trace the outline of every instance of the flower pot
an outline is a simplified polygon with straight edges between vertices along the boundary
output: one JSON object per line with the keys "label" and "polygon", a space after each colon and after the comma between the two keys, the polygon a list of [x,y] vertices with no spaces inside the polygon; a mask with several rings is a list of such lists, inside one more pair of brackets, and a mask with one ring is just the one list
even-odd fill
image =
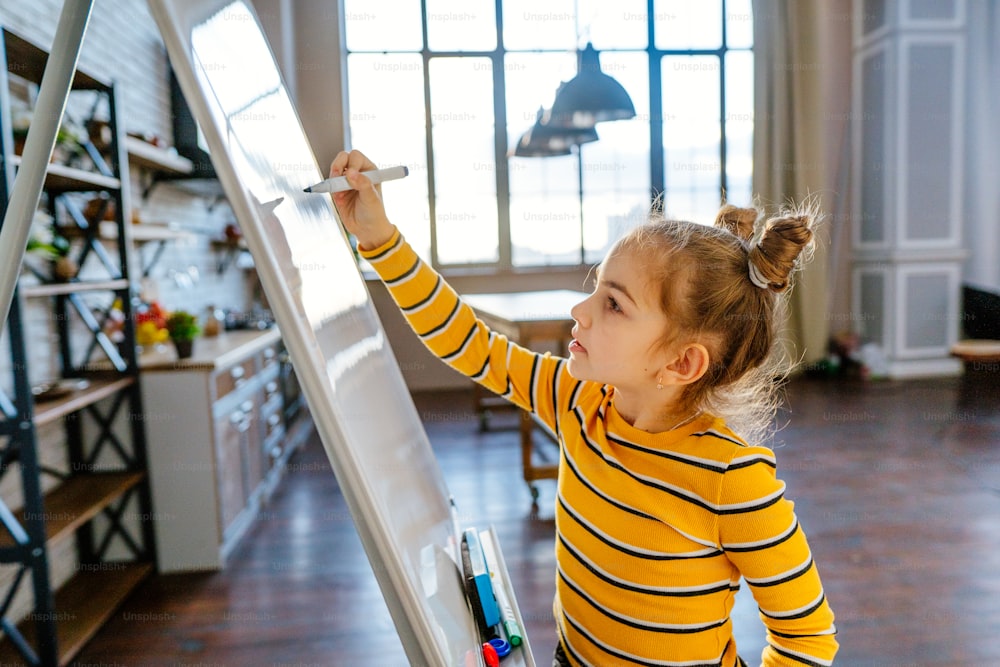
{"label": "flower pot", "polygon": [[193,351],[193,340],[174,340],[173,342],[179,359],[191,358]]}
{"label": "flower pot", "polygon": [[80,268],[75,261],[69,257],[60,257],[52,262],[52,276],[53,280],[61,282],[66,282],[75,278]]}

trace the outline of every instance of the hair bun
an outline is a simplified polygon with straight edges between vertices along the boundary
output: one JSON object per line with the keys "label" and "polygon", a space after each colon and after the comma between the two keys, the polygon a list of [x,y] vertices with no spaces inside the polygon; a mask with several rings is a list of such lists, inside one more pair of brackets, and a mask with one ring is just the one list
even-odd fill
{"label": "hair bun", "polygon": [[750,240],[753,235],[756,222],[760,213],[754,208],[737,207],[731,204],[725,204],[720,209],[716,217],[714,226],[725,229],[745,241]]}
{"label": "hair bun", "polygon": [[813,235],[812,226],[816,215],[810,210],[802,210],[783,214],[768,220],[760,239],[750,249],[748,256],[750,279],[761,288],[765,286],[775,292],[785,291],[790,284],[790,277],[800,263],[803,252],[811,252]]}

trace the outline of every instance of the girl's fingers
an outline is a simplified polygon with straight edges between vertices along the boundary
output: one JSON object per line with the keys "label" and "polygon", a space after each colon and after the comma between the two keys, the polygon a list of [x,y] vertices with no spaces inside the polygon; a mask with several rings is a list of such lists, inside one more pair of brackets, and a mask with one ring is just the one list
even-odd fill
{"label": "girl's fingers", "polygon": [[331,163],[330,172],[331,177],[342,175],[348,165],[350,158],[350,154],[345,151],[340,151]]}

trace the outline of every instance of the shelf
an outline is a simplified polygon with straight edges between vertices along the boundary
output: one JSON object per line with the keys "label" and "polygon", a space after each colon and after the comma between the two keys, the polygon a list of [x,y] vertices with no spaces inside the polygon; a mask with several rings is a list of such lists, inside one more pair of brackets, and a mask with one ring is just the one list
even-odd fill
{"label": "shelf", "polygon": [[[132,242],[139,244],[182,240],[191,238],[195,236],[190,232],[181,229],[172,223],[142,223],[128,225],[129,232]],[[118,237],[118,226],[115,221],[104,220],[99,223],[98,232],[99,237],[106,241],[116,241]],[[67,238],[83,237],[85,232],[78,227],[68,225],[59,229],[59,234]]]}
{"label": "shelf", "polygon": [[172,225],[163,225],[150,223],[131,225],[131,234],[133,242],[138,243],[185,240],[194,237],[192,233],[178,228]]}
{"label": "shelf", "polygon": [[[44,189],[48,191],[61,192],[82,192],[119,190],[122,182],[117,178],[105,176],[98,173],[70,167],[56,163],[50,163],[47,167]],[[21,164],[21,156],[14,155],[10,157],[10,162],[18,168]]]}
{"label": "shelf", "polygon": [[[214,239],[210,241],[210,246],[213,251],[219,253],[223,254],[217,265],[216,270],[217,274],[221,274],[225,272],[229,266],[235,263],[236,266],[243,269],[252,269],[254,265],[247,243],[243,237],[231,240],[227,239]],[[244,256],[250,259],[244,262]]]}
{"label": "shelf", "polygon": [[[38,46],[11,32],[3,29],[3,38],[6,45],[6,55],[10,73],[27,80],[40,86],[49,54]],[[110,88],[109,84],[87,74],[77,70],[74,78],[72,88],[78,90],[106,90]]]}
{"label": "shelf", "polygon": [[[59,666],[68,665],[84,646],[98,631],[130,594],[154,570],[151,563],[103,563],[94,566],[97,572],[80,572],[64,585],[55,595],[56,636],[60,652]],[[10,641],[5,640],[0,646],[0,664],[7,665],[25,664],[23,659]],[[36,645],[35,632],[36,624],[30,619],[19,624],[19,629],[32,646]]]}
{"label": "shelf", "polygon": [[129,282],[123,278],[118,280],[92,281],[80,281],[31,285],[23,285],[19,288],[22,295],[27,298],[47,297],[97,291],[115,291],[129,288]]}
{"label": "shelf", "polygon": [[115,379],[93,379],[86,389],[77,390],[62,398],[36,403],[34,407],[34,421],[36,425],[42,425],[54,422],[62,418],[119,392],[135,382],[134,377],[120,377]]}
{"label": "shelf", "polygon": [[233,240],[219,239],[213,239],[210,241],[210,245],[213,251],[225,251],[248,250],[248,245],[244,238],[241,237]]}
{"label": "shelf", "polygon": [[169,184],[173,187],[183,191],[188,194],[213,200],[217,202],[225,199],[225,192],[221,184],[217,179],[211,178],[187,178],[181,177],[176,179],[168,178],[159,180],[158,182]]}
{"label": "shelf", "polygon": [[[96,516],[103,509],[145,478],[145,473],[139,472],[81,474],[70,478],[44,496],[44,512],[47,543],[52,544],[72,534],[76,529]],[[7,530],[0,533],[0,548],[16,546]],[[15,513],[16,520],[21,524],[25,523],[24,510]]]}
{"label": "shelf", "polygon": [[155,146],[135,137],[128,136],[125,140],[125,144],[128,154],[130,165],[136,166],[160,172],[184,175],[193,172],[193,162],[187,158]]}

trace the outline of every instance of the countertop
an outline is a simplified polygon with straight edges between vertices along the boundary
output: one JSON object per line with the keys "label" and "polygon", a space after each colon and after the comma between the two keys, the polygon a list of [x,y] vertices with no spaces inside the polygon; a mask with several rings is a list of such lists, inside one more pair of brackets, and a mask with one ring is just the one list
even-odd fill
{"label": "countertop", "polygon": [[239,330],[223,332],[213,337],[198,336],[194,341],[193,355],[186,359],[178,359],[172,344],[166,344],[144,352],[139,358],[139,367],[142,372],[191,371],[211,372],[232,366],[267,346],[279,341],[281,336],[277,326],[262,330]]}

